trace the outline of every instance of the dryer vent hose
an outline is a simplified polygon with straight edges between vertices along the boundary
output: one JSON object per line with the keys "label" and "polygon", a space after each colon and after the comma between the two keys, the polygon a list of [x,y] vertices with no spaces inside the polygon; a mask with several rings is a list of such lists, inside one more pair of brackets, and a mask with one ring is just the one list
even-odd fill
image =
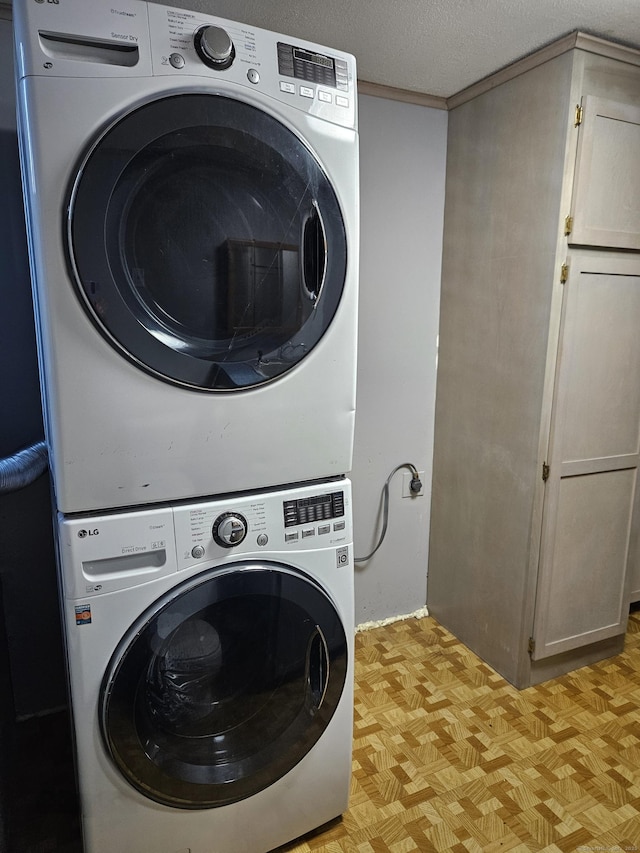
{"label": "dryer vent hose", "polygon": [[0,494],[18,490],[29,485],[42,475],[48,465],[48,454],[46,445],[44,441],[40,441],[16,453],[12,456],[0,460]]}

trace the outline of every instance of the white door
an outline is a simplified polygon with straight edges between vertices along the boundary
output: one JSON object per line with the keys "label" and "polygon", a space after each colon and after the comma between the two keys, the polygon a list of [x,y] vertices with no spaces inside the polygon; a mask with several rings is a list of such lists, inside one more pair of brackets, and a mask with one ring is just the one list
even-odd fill
{"label": "white door", "polygon": [[532,656],[537,660],[624,633],[627,619],[627,577],[636,565],[638,516],[636,495],[640,426],[640,259],[621,258],[617,255],[609,259],[574,258],[565,289],[551,433],[549,467],[546,489],[534,630],[535,647]]}
{"label": "white door", "polygon": [[187,809],[210,808],[237,802],[264,790],[291,770],[322,737],[337,708],[345,685],[348,661],[346,635],[335,606],[321,587],[294,569],[276,562],[239,561],[210,569],[168,592],[145,612],[127,632],[106,670],[101,689],[100,722],[104,745],[115,767],[143,796],[169,807]]}
{"label": "white door", "polygon": [[160,98],[127,113],[97,140],[78,171],[69,202],[68,253],[77,290],[90,317],[111,345],[134,364],[159,379],[203,391],[240,391],[281,378],[310,353],[332,322],[344,289],[347,258],[346,233],[339,202],[328,177],[305,143],[271,115],[241,101],[217,95],[193,93]]}

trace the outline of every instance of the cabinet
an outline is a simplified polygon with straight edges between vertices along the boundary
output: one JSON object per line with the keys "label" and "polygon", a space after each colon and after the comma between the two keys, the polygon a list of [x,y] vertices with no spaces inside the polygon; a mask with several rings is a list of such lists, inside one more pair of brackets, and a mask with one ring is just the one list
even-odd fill
{"label": "cabinet", "polygon": [[574,244],[640,250],[640,107],[587,95],[578,108],[577,119],[579,125],[578,150],[571,213],[570,242]]}
{"label": "cabinet", "polygon": [[631,589],[640,588],[639,499],[636,486],[640,429],[640,182],[640,53],[577,32],[453,98],[450,109],[431,529],[427,596],[430,613],[517,687],[524,687],[612,654],[622,649]]}
{"label": "cabinet", "polygon": [[640,258],[619,257],[593,258],[583,253],[573,257],[564,290],[549,446],[549,475],[546,482],[537,593],[533,633],[536,645],[531,654],[536,661],[619,635],[625,631],[628,614],[627,567],[634,564],[637,521],[636,495],[640,426]]}

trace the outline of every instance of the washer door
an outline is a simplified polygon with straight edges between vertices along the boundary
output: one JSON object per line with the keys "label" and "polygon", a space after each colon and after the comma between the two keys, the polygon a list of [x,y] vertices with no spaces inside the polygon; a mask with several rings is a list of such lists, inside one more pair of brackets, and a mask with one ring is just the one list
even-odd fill
{"label": "washer door", "polygon": [[68,220],[68,252],[74,279],[94,322],[116,348],[142,368],[167,381],[203,390],[232,390],[252,387],[282,376],[312,350],[332,322],[346,280],[346,233],[337,197],[321,166],[300,138],[268,114],[245,103],[217,95],[191,94],[167,97],[150,103],[124,116],[97,141],[81,165],[70,192]]}
{"label": "washer door", "polygon": [[124,777],[146,797],[169,806],[192,809],[225,805],[249,797],[281,778],[303,758],[323,734],[336,709],[344,687],[347,668],[347,644],[344,629],[333,604],[317,584],[286,566],[273,563],[238,562],[222,570],[211,570],[178,587],[157,602],[127,633],[115,654],[103,679],[100,707],[101,730],[108,753]]}

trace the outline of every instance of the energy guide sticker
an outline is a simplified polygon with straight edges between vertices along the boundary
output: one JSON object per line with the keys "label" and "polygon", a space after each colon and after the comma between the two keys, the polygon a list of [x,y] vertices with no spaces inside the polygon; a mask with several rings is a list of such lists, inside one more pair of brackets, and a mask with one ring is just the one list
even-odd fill
{"label": "energy guide sticker", "polygon": [[75,606],[75,617],[76,625],[81,625],[90,624],[92,620],[91,615],[91,608],[89,604],[83,605]]}

